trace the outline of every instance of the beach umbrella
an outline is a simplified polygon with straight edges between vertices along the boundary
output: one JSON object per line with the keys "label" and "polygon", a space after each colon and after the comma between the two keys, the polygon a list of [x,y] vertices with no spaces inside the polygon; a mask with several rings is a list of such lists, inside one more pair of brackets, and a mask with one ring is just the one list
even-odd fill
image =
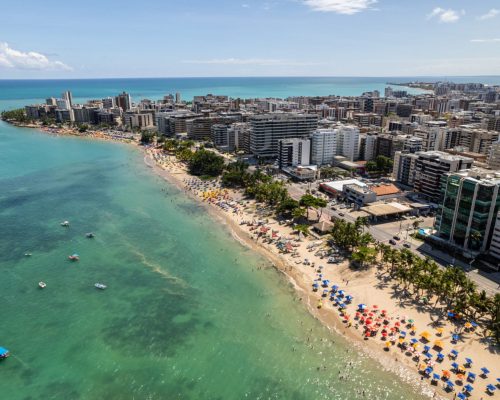
{"label": "beach umbrella", "polygon": [[440,362],[441,361],[444,359],[444,354],[440,353],[437,354],[437,358]]}
{"label": "beach umbrella", "polygon": [[474,387],[469,384],[468,384],[464,386],[464,390],[469,393],[473,391]]}
{"label": "beach umbrella", "polygon": [[447,387],[451,389],[453,389],[455,385],[449,380],[447,380],[446,383]]}
{"label": "beach umbrella", "polygon": [[395,324],[396,327],[400,327],[400,325],[401,325],[399,321],[398,320]]}
{"label": "beach umbrella", "polygon": [[425,331],[423,332],[419,335],[427,340],[430,338],[431,334],[429,332]]}
{"label": "beach umbrella", "polygon": [[466,377],[462,374],[457,374],[457,380],[463,381],[465,378]]}
{"label": "beach umbrella", "polygon": [[388,347],[389,347],[393,344],[389,341],[387,341],[386,343],[385,341],[385,346]]}
{"label": "beach umbrella", "polygon": [[344,296],[344,292],[345,294],[344,290],[339,290],[338,292],[339,296]]}
{"label": "beach umbrella", "polygon": [[447,378],[448,378],[452,375],[451,374],[448,370],[443,370],[442,373],[443,376]]}
{"label": "beach umbrella", "polygon": [[362,310],[361,311],[366,309],[366,305],[364,304],[359,304],[358,306],[358,310]]}
{"label": "beach umbrella", "polygon": [[387,314],[387,311],[386,310],[382,310],[381,313],[383,314]]}
{"label": "beach umbrella", "polygon": [[450,351],[450,355],[452,358],[456,358],[458,355],[459,354],[457,350],[453,349]]}
{"label": "beach umbrella", "polygon": [[469,372],[467,376],[469,381],[474,382],[476,378],[476,374],[475,373]]}
{"label": "beach umbrella", "polygon": [[412,344],[414,344],[418,343],[418,340],[414,338],[412,338],[411,341]]}
{"label": "beach umbrella", "polygon": [[399,338],[398,341],[400,344],[404,343],[405,342],[404,338]]}
{"label": "beach umbrella", "polygon": [[400,331],[399,333],[401,337],[406,337],[406,331]]}
{"label": "beach umbrella", "polygon": [[472,327],[476,328],[478,325],[475,321],[470,321],[470,323],[472,326]]}
{"label": "beach umbrella", "polygon": [[465,328],[470,329],[472,326],[470,322],[466,322],[465,324]]}
{"label": "beach umbrella", "polygon": [[339,308],[344,309],[346,308],[346,305],[343,303],[342,302],[339,306]]}
{"label": "beach umbrella", "polygon": [[447,315],[449,318],[454,318],[455,316],[456,315],[452,312],[448,312]]}
{"label": "beach umbrella", "polygon": [[440,327],[436,329],[436,331],[438,335],[442,335],[444,331],[444,329]]}
{"label": "beach umbrella", "polygon": [[329,283],[329,280],[323,280],[323,286],[325,286],[325,287],[329,285],[330,281]]}
{"label": "beach umbrella", "polygon": [[332,285],[332,287],[331,287],[334,292],[338,290],[338,286],[336,285]]}
{"label": "beach umbrella", "polygon": [[326,297],[326,294],[330,293],[329,292],[326,288],[325,290],[324,288],[323,293]]}
{"label": "beach umbrella", "polygon": [[430,367],[426,368],[424,371],[425,375],[430,375],[432,372],[434,370]]}
{"label": "beach umbrella", "polygon": [[457,398],[461,400],[466,400],[467,398],[465,394],[461,392],[457,394]]}
{"label": "beach umbrella", "polygon": [[432,380],[436,381],[440,380],[440,375],[436,373],[433,373],[433,375]]}
{"label": "beach umbrella", "polygon": [[371,332],[369,331],[368,330],[365,334],[365,337],[370,337],[371,336]]}
{"label": "beach umbrella", "polygon": [[481,370],[484,376],[487,376],[490,372],[486,367],[482,367]]}
{"label": "beach umbrella", "polygon": [[414,322],[414,320],[412,319],[408,319],[408,323],[411,324],[415,323]]}
{"label": "beach umbrella", "polygon": [[452,337],[452,341],[456,341],[455,342],[459,340],[460,339],[460,335],[458,334],[453,334]]}
{"label": "beach umbrella", "polygon": [[348,295],[346,297],[347,302],[348,301],[352,301],[353,297],[354,296]]}
{"label": "beach umbrella", "polygon": [[388,335],[386,331],[383,331],[382,334],[383,337],[387,337],[387,335]]}
{"label": "beach umbrella", "polygon": [[311,286],[313,286],[313,288],[317,289],[319,286],[317,283],[315,283]]}
{"label": "beach umbrella", "polygon": [[493,393],[496,389],[497,388],[493,385],[492,384],[488,384],[486,387],[486,389],[489,393]]}
{"label": "beach umbrella", "polygon": [[434,346],[438,348],[441,348],[442,350],[443,346],[443,342],[441,340],[437,340],[434,342]]}
{"label": "beach umbrella", "polygon": [[365,324],[368,325],[372,324],[373,320],[372,322],[372,319],[368,318],[367,320],[366,318]]}
{"label": "beach umbrella", "polygon": [[454,362],[450,365],[452,366],[454,370],[458,370],[459,366],[456,362]]}
{"label": "beach umbrella", "polygon": [[424,347],[424,351],[426,351],[426,352],[430,350],[430,346],[426,345]]}
{"label": "beach umbrella", "polygon": [[423,354],[427,359],[431,359],[432,357],[432,355],[428,352],[424,352]]}
{"label": "beach umbrella", "polygon": [[416,327],[415,326],[411,326],[410,329],[413,333],[414,332],[416,331]]}
{"label": "beach umbrella", "polygon": [[467,365],[471,366],[473,362],[473,360],[469,358],[465,358],[466,364]]}

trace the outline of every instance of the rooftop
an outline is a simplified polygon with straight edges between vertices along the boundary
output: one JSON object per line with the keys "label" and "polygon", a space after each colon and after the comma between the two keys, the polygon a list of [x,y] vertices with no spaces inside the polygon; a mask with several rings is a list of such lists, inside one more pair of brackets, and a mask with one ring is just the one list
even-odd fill
{"label": "rooftop", "polygon": [[384,196],[401,193],[401,192],[394,184],[388,183],[384,183],[386,184],[375,185],[370,187],[371,190],[376,193],[377,196]]}

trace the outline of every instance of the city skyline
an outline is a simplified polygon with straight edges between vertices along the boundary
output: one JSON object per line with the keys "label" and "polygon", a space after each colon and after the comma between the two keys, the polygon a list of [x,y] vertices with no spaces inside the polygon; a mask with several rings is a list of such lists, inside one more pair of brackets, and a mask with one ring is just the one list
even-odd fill
{"label": "city skyline", "polygon": [[254,76],[438,76],[496,75],[500,69],[500,57],[495,55],[495,49],[500,43],[497,26],[500,18],[500,6],[497,1],[489,0],[473,7],[467,1],[422,1],[417,4],[404,4],[391,0],[289,0],[232,2],[225,0],[208,2],[194,1],[164,4],[156,2],[140,8],[129,2],[108,1],[105,5],[93,0],[82,5],[66,5],[51,1],[41,4],[33,2],[30,6],[11,4],[4,7],[0,20],[0,79],[63,78]]}

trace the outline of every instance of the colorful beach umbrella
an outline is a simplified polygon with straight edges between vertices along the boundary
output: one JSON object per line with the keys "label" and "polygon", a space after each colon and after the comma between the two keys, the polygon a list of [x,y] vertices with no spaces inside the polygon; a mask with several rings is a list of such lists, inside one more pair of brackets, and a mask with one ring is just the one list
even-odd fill
{"label": "colorful beach umbrella", "polygon": [[467,396],[463,393],[461,392],[457,394],[457,398],[461,400],[466,400],[467,398]]}
{"label": "colorful beach umbrella", "polygon": [[489,384],[486,386],[486,390],[491,393],[494,393],[492,392],[496,391],[496,387],[494,385],[490,384]]}
{"label": "colorful beach umbrella", "polygon": [[444,331],[444,329],[440,327],[436,329],[436,331],[438,335],[442,335]]}
{"label": "colorful beach umbrella", "polygon": [[464,386],[464,390],[469,393],[473,391],[474,389],[474,387],[469,384],[468,384]]}
{"label": "colorful beach umbrella", "polygon": [[476,374],[472,372],[469,372],[467,376],[469,381],[474,382],[476,378]]}
{"label": "colorful beach umbrella", "polygon": [[423,337],[428,340],[430,338],[431,334],[429,332],[425,331],[421,333],[420,336]]}
{"label": "colorful beach umbrella", "polygon": [[483,375],[487,376],[490,372],[486,367],[482,367],[481,370],[483,374]]}
{"label": "colorful beach umbrella", "polygon": [[434,342],[434,346],[438,348],[441,348],[442,350],[443,346],[443,342],[441,340],[437,340]]}
{"label": "colorful beach umbrella", "polygon": [[440,379],[440,375],[436,373],[433,373],[433,375],[432,379],[435,381],[441,380]]}
{"label": "colorful beach umbrella", "polygon": [[473,364],[473,360],[470,358],[465,358],[466,364],[466,365],[470,365],[469,366]]}

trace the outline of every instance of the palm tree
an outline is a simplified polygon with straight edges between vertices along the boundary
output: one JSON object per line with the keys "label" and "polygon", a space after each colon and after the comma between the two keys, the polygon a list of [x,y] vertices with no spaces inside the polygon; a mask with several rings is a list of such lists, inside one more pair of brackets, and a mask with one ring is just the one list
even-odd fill
{"label": "palm tree", "polygon": [[362,246],[357,249],[357,251],[352,254],[350,258],[351,260],[352,261],[356,263],[362,268],[364,267],[365,263],[370,263],[375,261],[376,257],[376,250],[373,248],[365,246]]}

